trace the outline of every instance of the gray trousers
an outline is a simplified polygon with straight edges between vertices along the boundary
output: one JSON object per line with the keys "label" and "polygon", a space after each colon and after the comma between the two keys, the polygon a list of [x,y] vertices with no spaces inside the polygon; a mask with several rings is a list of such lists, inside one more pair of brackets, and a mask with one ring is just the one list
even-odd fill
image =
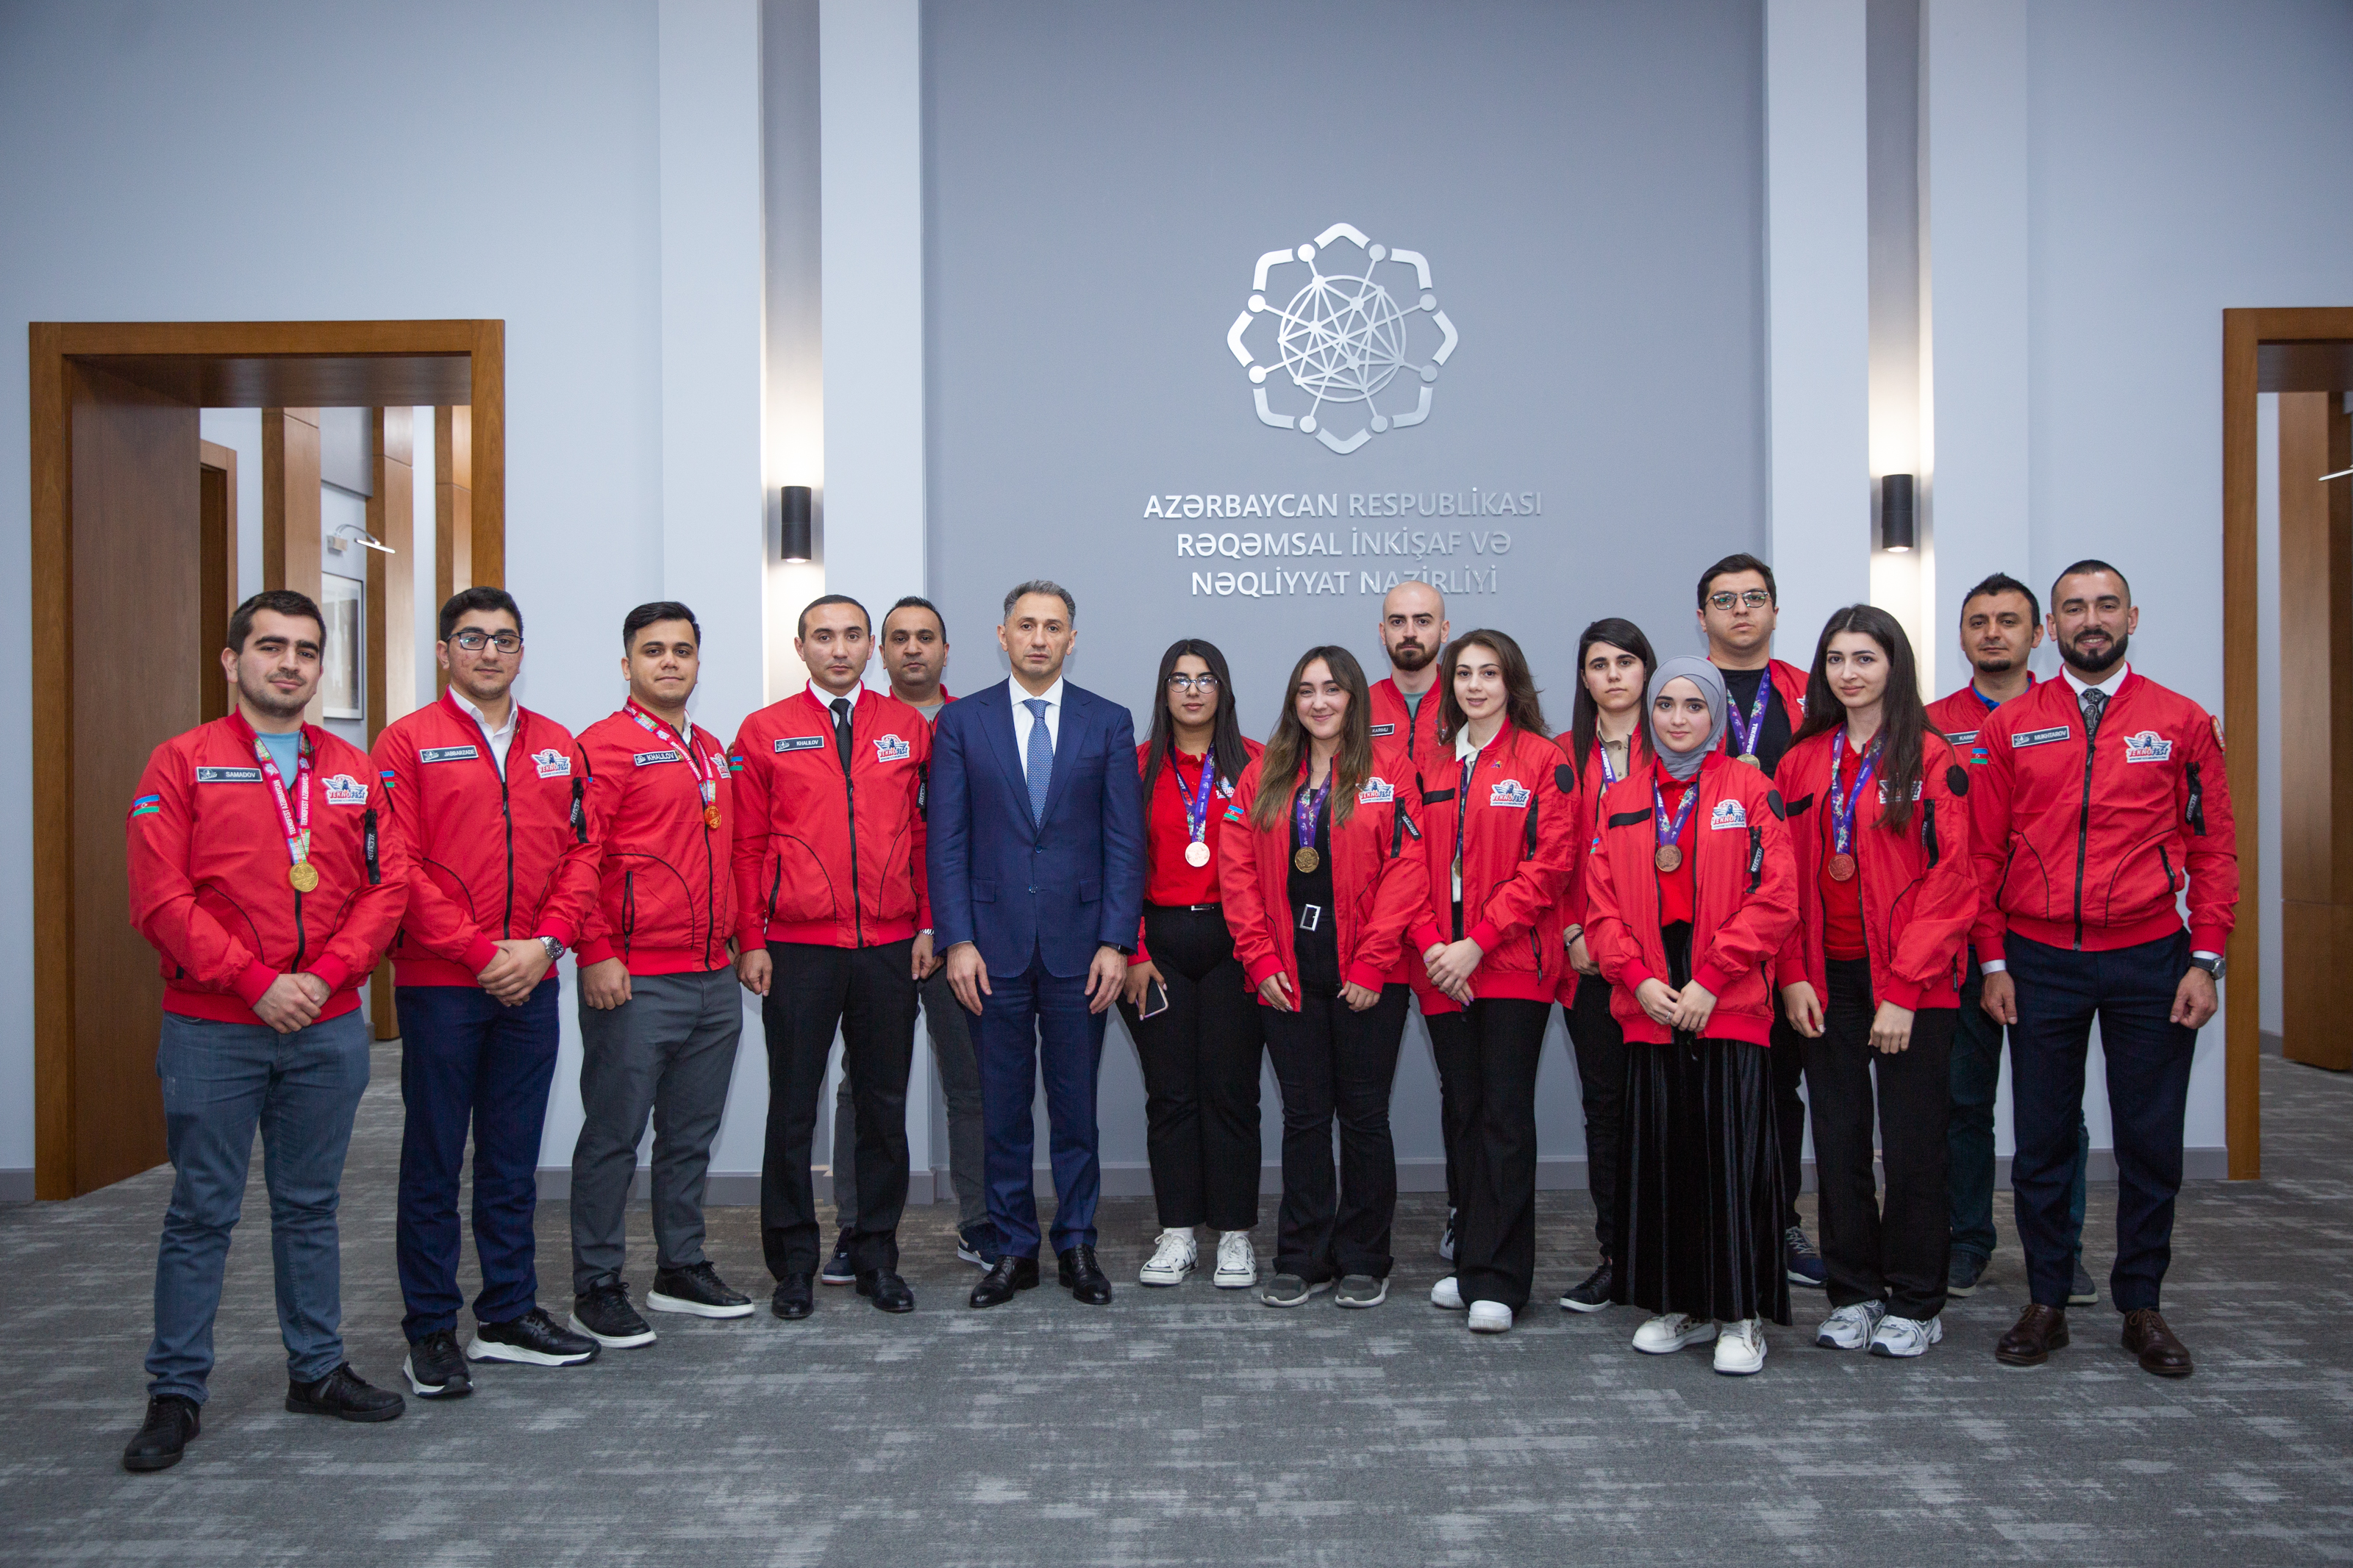
{"label": "gray trousers", "polygon": [[[969,1030],[971,1016],[955,998],[944,966],[920,986],[923,1018],[941,1084],[948,1124],[950,1180],[959,1205],[959,1231],[987,1221],[987,1210],[983,1178],[984,1150],[979,1075]],[[851,1229],[857,1211],[855,1186],[855,1114],[850,1079],[846,1069],[840,1079],[833,1123],[832,1190],[840,1228]]]}
{"label": "gray trousers", "polygon": [[710,1149],[722,1121],[742,1028],[743,1001],[733,969],[723,967],[708,973],[631,977],[631,1000],[611,1010],[578,1007],[584,1051],[580,1082],[585,1118],[573,1158],[571,1204],[575,1295],[622,1276],[626,1261],[626,1210],[636,1169],[636,1150],[651,1114],[654,1131],[651,1173],[652,1221],[659,1268],[687,1268],[703,1261],[703,1203]]}

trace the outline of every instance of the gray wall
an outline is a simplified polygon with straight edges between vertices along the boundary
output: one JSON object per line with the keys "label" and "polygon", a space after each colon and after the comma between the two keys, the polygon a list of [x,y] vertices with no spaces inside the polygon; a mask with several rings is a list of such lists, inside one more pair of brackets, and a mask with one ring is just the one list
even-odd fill
{"label": "gray wall", "polygon": [[[1004,586],[1035,574],[1062,580],[1080,601],[1073,679],[1145,712],[1160,649],[1179,635],[1215,639],[1233,662],[1246,731],[1267,733],[1291,659],[1311,642],[1345,641],[1377,669],[1377,602],[1360,574],[1414,569],[1416,560],[1350,555],[1352,527],[1461,530],[1461,544],[1418,564],[1481,574],[1482,589],[1452,596],[1453,626],[1497,625],[1521,639],[1565,723],[1577,629],[1599,615],[1633,616],[1669,653],[1694,647],[1689,584],[1707,560],[1763,543],[1761,21],[1757,5],[1195,5],[1175,9],[961,3],[925,8],[930,579],[955,633],[958,690],[1001,678],[990,634]],[[1260,422],[1244,372],[1225,343],[1262,252],[1305,243],[1339,221],[1428,257],[1440,305],[1461,333],[1423,425],[1383,433],[1347,456]],[[1336,531],[1343,559],[1187,561],[1176,552],[1180,531]],[[1464,492],[1542,492],[1540,517],[1352,519],[1352,495]],[[1144,516],[1150,495],[1335,495],[1337,518],[1170,521]],[[1130,1049],[1116,1040],[1107,1058],[1102,1114],[1107,1162],[1142,1163],[1141,1090]],[[1344,589],[1258,600],[1196,592],[1194,571],[1341,566]],[[1424,1050],[1409,1042],[1397,1095],[1401,1158],[1438,1159],[1433,1084]],[[1573,1074],[1548,1059],[1541,1113],[1546,1156],[1574,1161],[1581,1150]],[[1507,556],[1480,554],[1469,535],[1495,529],[1513,536]],[[1278,411],[1304,408],[1277,369],[1268,384]],[[1306,269],[1293,265],[1266,291],[1279,304]],[[1266,363],[1272,322],[1260,321],[1246,340]],[[1414,359],[1436,340],[1426,315],[1415,319]],[[1345,436],[1363,422],[1343,408],[1328,423]]]}

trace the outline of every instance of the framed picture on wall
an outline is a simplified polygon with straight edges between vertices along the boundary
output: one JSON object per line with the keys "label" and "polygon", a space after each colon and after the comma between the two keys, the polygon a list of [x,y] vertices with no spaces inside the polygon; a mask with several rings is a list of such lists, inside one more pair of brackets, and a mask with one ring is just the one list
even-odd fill
{"label": "framed picture on wall", "polygon": [[364,584],[357,579],[323,574],[321,607],[325,619],[325,645],[322,651],[323,668],[320,689],[322,715],[330,719],[364,720],[363,651],[364,644]]}

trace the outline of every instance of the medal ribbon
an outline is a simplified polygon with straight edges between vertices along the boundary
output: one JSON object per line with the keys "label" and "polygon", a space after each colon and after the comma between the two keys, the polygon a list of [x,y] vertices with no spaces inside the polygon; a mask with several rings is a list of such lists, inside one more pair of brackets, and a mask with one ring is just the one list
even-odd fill
{"label": "medal ribbon", "polygon": [[658,740],[680,751],[696,781],[702,800],[707,808],[715,803],[715,783],[719,763],[716,758],[704,758],[692,746],[681,741],[662,723],[646,712],[631,699],[625,703],[625,712]]}
{"label": "medal ribbon", "polygon": [[[1619,782],[1619,778],[1610,761],[1608,744],[1597,734],[1594,744],[1597,756],[1603,773],[1605,789]],[[1628,743],[1630,762],[1630,739]]]}
{"label": "medal ribbon", "polygon": [[266,745],[256,737],[255,752],[264,776],[270,786],[288,846],[291,864],[299,866],[307,862],[310,841],[310,784],[311,763],[309,746],[298,742],[298,761],[294,795],[295,805],[290,805],[288,787]]}
{"label": "medal ribbon", "polygon": [[1205,751],[1198,795],[1188,790],[1176,763],[1173,747],[1170,761],[1170,770],[1185,807],[1188,837],[1193,842],[1204,842],[1211,794],[1216,777],[1214,743]]}
{"label": "medal ribbon", "polygon": [[1735,755],[1757,756],[1757,746],[1761,740],[1763,721],[1769,708],[1773,693],[1771,673],[1768,668],[1760,677],[1757,694],[1745,725],[1737,706],[1729,706],[1726,716]]}
{"label": "medal ribbon", "polygon": [[1314,845],[1316,822],[1331,786],[1334,773],[1328,771],[1324,783],[1312,789],[1303,788],[1297,794],[1293,814],[1294,848],[1309,848]]}
{"label": "medal ribbon", "polygon": [[1841,792],[1839,776],[1847,748],[1844,726],[1836,732],[1829,788],[1834,853],[1850,853],[1856,806],[1862,793],[1873,776],[1880,758],[1884,733],[1874,736],[1865,750],[1852,786]]}
{"label": "medal ribbon", "polygon": [[1659,846],[1677,845],[1693,815],[1699,793],[1696,775],[1690,783],[1673,816],[1670,818],[1660,786],[1654,777],[1652,786],[1655,813],[1654,833]]}

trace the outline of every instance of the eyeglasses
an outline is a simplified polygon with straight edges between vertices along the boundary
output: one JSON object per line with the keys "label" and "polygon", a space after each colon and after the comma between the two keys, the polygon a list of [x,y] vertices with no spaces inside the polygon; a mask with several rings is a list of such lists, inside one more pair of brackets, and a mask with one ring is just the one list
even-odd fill
{"label": "eyeglasses", "polygon": [[491,634],[470,628],[455,633],[449,640],[459,648],[470,652],[479,652],[486,646],[493,646],[500,653],[512,654],[522,647],[522,638],[518,633],[507,631]]}
{"label": "eyeglasses", "polygon": [[1720,611],[1729,611],[1737,605],[1753,610],[1766,607],[1772,602],[1770,594],[1766,590],[1753,589],[1736,594],[1729,591],[1721,591],[1709,595],[1708,604]]}
{"label": "eyeglasses", "polygon": [[1176,674],[1168,677],[1167,685],[1170,689],[1186,692],[1198,691],[1206,694],[1214,694],[1219,689],[1219,680],[1214,675],[1206,673],[1197,676]]}

